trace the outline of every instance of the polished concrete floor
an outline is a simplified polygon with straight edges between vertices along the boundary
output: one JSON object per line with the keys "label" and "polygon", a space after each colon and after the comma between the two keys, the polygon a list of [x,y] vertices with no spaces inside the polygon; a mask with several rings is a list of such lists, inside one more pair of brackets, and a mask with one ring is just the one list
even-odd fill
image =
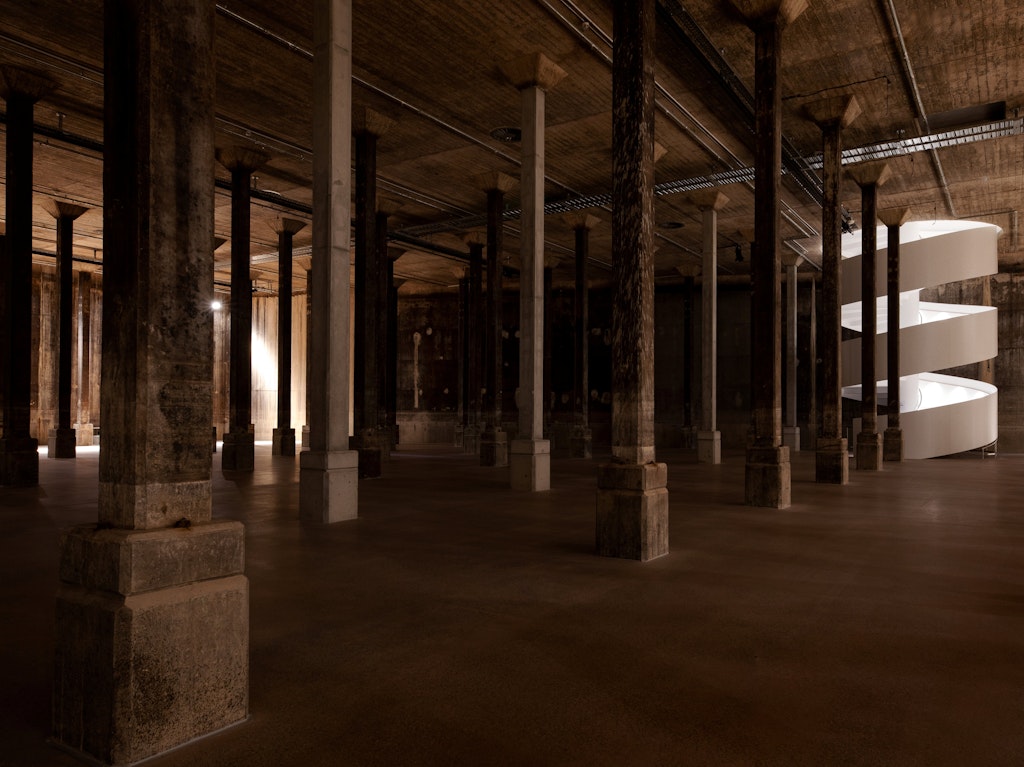
{"label": "polished concrete floor", "polygon": [[[270,457],[269,447],[258,447],[256,474],[237,479],[214,472],[215,515],[245,521],[251,597],[251,717],[246,723],[147,762],[155,767],[298,765],[1024,765],[1024,456],[946,459],[889,465],[880,473],[853,472],[849,487],[815,486],[811,453],[795,455],[792,509],[780,511],[743,507],[743,456],[729,453],[721,467],[698,466],[689,452],[662,452],[670,467],[671,555],[646,564],[593,556],[595,461],[554,460],[552,492],[530,495],[508,490],[503,470],[487,469],[450,449],[409,446],[386,465],[387,478],[361,483],[359,520],[327,527],[302,526],[297,519],[297,460]],[[93,453],[71,461],[41,460],[40,490],[0,489],[0,604],[0,766],[79,764],[47,743],[58,528],[95,519],[97,457]]]}

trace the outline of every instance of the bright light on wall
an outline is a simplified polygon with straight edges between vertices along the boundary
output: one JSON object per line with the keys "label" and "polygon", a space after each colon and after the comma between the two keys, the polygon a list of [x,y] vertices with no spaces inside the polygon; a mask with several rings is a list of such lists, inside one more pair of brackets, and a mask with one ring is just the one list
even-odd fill
{"label": "bright light on wall", "polygon": [[211,309],[214,311],[220,311],[223,306],[221,301],[216,299],[211,302]]}

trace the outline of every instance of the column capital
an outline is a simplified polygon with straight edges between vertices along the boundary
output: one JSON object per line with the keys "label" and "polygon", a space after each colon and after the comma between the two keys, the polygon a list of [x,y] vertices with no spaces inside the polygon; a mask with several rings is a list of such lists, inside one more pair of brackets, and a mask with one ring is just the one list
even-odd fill
{"label": "column capital", "polygon": [[787,25],[797,18],[808,6],[809,0],[729,0],[730,4],[744,17],[748,24],[753,24],[761,21],[773,19],[783,24]]}
{"label": "column capital", "polygon": [[676,272],[681,276],[685,278],[694,278],[702,273],[702,267],[700,264],[689,263],[681,265],[675,267]]}
{"label": "column capital", "polygon": [[369,134],[379,138],[388,132],[396,121],[368,107],[355,107],[352,113],[352,126],[353,134]]}
{"label": "column capital", "polygon": [[289,234],[293,235],[297,233],[307,226],[307,222],[301,220],[282,217],[275,220],[272,225],[274,231],[278,234]]}
{"label": "column capital", "polygon": [[470,246],[478,246],[483,247],[486,243],[486,231],[475,230],[466,233],[461,236],[464,243]]}
{"label": "column capital", "polygon": [[65,218],[69,218],[74,221],[90,209],[89,208],[65,201],[51,199],[44,202],[42,207],[56,219]]}
{"label": "column capital", "polygon": [[702,211],[711,210],[718,211],[728,203],[729,198],[717,189],[711,188],[706,189],[701,189],[687,193],[685,197],[686,201],[692,204]]}
{"label": "column capital", "polygon": [[862,108],[854,95],[845,94],[833,96],[807,103],[803,107],[803,112],[807,118],[814,122],[823,130],[833,127],[845,128],[862,113]]}
{"label": "column capital", "polygon": [[35,102],[55,91],[59,87],[59,83],[44,72],[6,65],[0,67],[0,95],[5,99],[19,95],[26,97]]}
{"label": "column capital", "polygon": [[656,141],[653,142],[654,158],[654,163],[657,164],[669,151],[662,145]]}
{"label": "column capital", "polygon": [[534,86],[546,91],[554,88],[560,81],[566,77],[566,72],[543,53],[535,52],[504,64],[500,68],[506,78],[519,90]]}
{"label": "column capital", "polygon": [[218,162],[231,172],[239,170],[251,173],[261,167],[270,159],[269,155],[255,148],[236,145],[230,147],[216,148],[216,158]]}
{"label": "column capital", "polygon": [[565,220],[572,229],[592,229],[601,223],[601,219],[585,212],[576,211],[566,214]]}
{"label": "column capital", "polygon": [[553,269],[558,267],[561,262],[561,258],[547,253],[544,257],[544,269]]}
{"label": "column capital", "polygon": [[877,217],[886,227],[897,227],[901,226],[909,220],[911,216],[911,209],[908,207],[895,207],[878,211]]}
{"label": "column capital", "polygon": [[389,217],[396,214],[403,209],[403,205],[395,200],[384,198],[378,196],[377,201],[377,213],[382,214]]}
{"label": "column capital", "polygon": [[881,186],[888,180],[891,175],[891,167],[887,161],[872,161],[854,165],[846,169],[849,176],[862,188],[870,185]]}
{"label": "column capital", "polygon": [[486,173],[480,174],[475,177],[475,181],[478,187],[485,192],[495,190],[505,193],[509,192],[515,187],[516,179],[505,173],[498,171],[492,171]]}
{"label": "column capital", "polygon": [[789,249],[780,250],[779,256],[782,265],[788,268],[795,267],[799,267],[804,260],[804,256],[801,254]]}
{"label": "column capital", "polygon": [[227,238],[219,237],[214,236],[212,242],[212,250],[215,251],[227,242]]}

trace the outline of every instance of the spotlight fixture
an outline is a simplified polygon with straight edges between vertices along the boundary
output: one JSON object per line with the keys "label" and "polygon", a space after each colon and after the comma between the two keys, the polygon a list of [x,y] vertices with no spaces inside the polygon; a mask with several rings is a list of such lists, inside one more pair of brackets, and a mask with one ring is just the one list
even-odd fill
{"label": "spotlight fixture", "polygon": [[505,143],[515,143],[521,141],[522,133],[520,128],[516,127],[499,127],[492,130],[489,135],[496,140]]}
{"label": "spotlight fixture", "polygon": [[744,260],[741,245],[737,242],[734,247],[735,259],[735,263],[742,263]]}
{"label": "spotlight fixture", "polygon": [[222,302],[216,299],[211,302],[211,310],[216,311],[220,311],[223,307]]}

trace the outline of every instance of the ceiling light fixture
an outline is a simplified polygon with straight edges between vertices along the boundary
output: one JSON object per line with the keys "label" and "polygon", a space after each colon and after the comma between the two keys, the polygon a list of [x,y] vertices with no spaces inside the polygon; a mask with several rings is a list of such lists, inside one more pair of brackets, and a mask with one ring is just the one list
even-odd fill
{"label": "ceiling light fixture", "polygon": [[496,140],[505,143],[515,143],[521,141],[522,133],[520,128],[507,126],[505,127],[499,127],[492,130],[489,135]]}

